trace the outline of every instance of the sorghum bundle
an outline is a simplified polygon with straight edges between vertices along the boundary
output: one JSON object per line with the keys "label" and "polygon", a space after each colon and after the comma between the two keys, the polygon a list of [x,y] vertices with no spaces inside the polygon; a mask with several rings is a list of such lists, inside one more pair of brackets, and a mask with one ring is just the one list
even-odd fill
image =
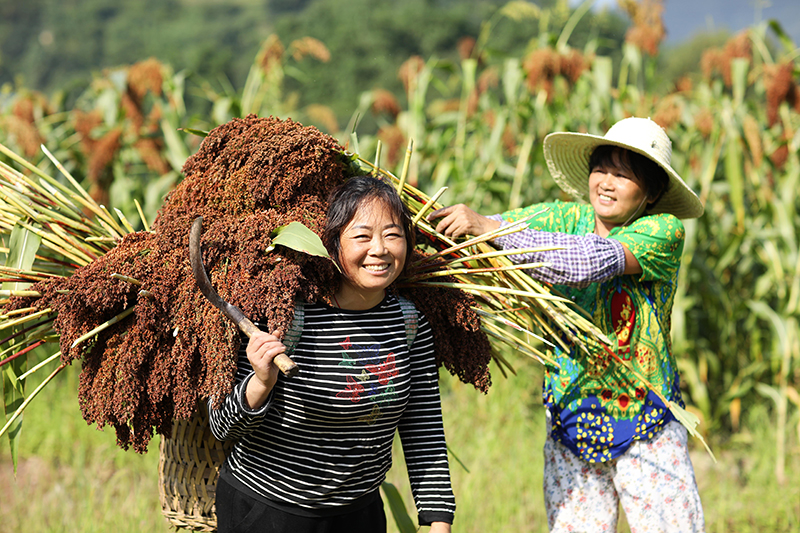
{"label": "sorghum bundle", "polygon": [[[295,300],[328,299],[337,285],[337,274],[331,261],[278,246],[269,251],[273,230],[296,220],[320,235],[324,223],[328,193],[348,177],[360,172],[333,138],[289,120],[250,116],[214,128],[182,169],[186,177],[167,199],[150,231],[129,233],[112,250],[66,277],[43,281],[31,287],[40,297],[13,297],[5,311],[29,307],[50,308],[57,315],[53,327],[59,335],[63,361],[83,360],[79,391],[80,406],[86,422],[115,427],[119,446],[145,452],[154,431],[169,436],[174,418],[189,418],[203,398],[223,398],[232,387],[240,338],[235,326],[205,299],[195,282],[188,259],[188,234],[195,217],[204,216],[203,257],[210,279],[221,297],[241,309],[251,320],[265,322],[270,331],[286,331],[292,319]],[[484,392],[489,386],[490,347],[468,295],[455,289],[398,289],[414,301],[432,324],[440,364]],[[78,338],[133,306],[134,312],[91,338],[73,345]]]}

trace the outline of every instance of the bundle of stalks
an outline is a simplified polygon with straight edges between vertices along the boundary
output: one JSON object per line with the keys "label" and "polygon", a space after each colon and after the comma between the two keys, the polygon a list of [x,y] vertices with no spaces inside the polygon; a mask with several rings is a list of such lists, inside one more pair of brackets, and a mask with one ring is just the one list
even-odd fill
{"label": "bundle of stalks", "polygon": [[[424,242],[433,249],[434,253],[423,256],[412,262],[407,276],[398,282],[401,287],[428,290],[432,288],[456,288],[471,295],[475,300],[475,310],[482,318],[481,327],[488,336],[518,353],[532,358],[543,364],[559,366],[548,353],[556,342],[566,350],[568,343],[574,343],[588,353],[591,348],[601,345],[610,346],[611,342],[582,310],[560,295],[550,286],[533,279],[527,271],[545,266],[545,263],[513,264],[508,255],[550,250],[542,248],[509,251],[497,250],[490,242],[497,237],[518,231],[525,227],[524,220],[489,233],[457,243],[439,232],[426,220],[425,214],[445,206],[437,201],[446,192],[446,186],[430,197],[393,174],[366,160],[360,159],[363,165],[395,182]],[[502,372],[514,369],[498,350],[492,354]],[[405,157],[410,157],[412,147],[410,143]]]}
{"label": "bundle of stalks", "polygon": [[[292,222],[300,222],[317,234],[321,233],[328,192],[350,176],[372,173],[394,179],[427,244],[414,252],[413,268],[391,288],[411,299],[432,324],[438,364],[484,393],[490,387],[489,361],[494,357],[503,373],[512,367],[492,344],[503,343],[546,364],[554,364],[540,344],[573,342],[584,345],[607,342],[595,326],[560,297],[522,272],[538,265],[515,265],[487,243],[495,234],[457,244],[437,233],[422,217],[435,201],[388,172],[344,150],[333,138],[288,120],[250,116],[214,128],[184,167],[185,180],[169,196],[151,228],[140,211],[144,230],[137,232],[119,210],[112,214],[92,199],[49,152],[44,151],[66,179],[67,186],[0,145],[0,152],[24,168],[24,173],[0,164],[0,230],[7,239],[7,266],[2,267],[0,330],[4,339],[0,365],[9,365],[13,391],[4,394],[9,418],[0,434],[13,430],[22,411],[55,376],[77,358],[83,362],[78,397],[84,420],[99,427],[114,426],[119,446],[144,452],[155,431],[169,437],[173,419],[189,419],[204,398],[222,399],[232,388],[240,337],[236,329],[198,290],[188,262],[188,233],[194,217],[203,216],[208,225],[203,238],[203,261],[219,294],[252,319],[266,323],[271,331],[288,329],[296,299],[330,301],[337,274],[330,260],[271,244],[275,230]],[[21,402],[22,386],[28,377],[58,359],[58,367]],[[61,350],[34,363],[29,371],[23,363],[36,347],[59,344]]]}
{"label": "bundle of stalks", "polygon": [[[556,342],[564,351],[569,351],[568,344],[575,345],[593,360],[606,364],[612,362],[625,368],[630,376],[656,395],[691,435],[699,439],[714,461],[713,453],[697,429],[699,419],[675,402],[671,401],[628,361],[618,356],[615,343],[600,330],[585,311],[560,295],[551,286],[539,282],[526,272],[546,265],[542,263],[513,264],[508,257],[513,252],[496,250],[489,242],[495,238],[526,228],[526,219],[483,235],[458,243],[441,234],[424,218],[426,213],[445,206],[438,202],[446,187],[430,197],[406,183],[403,176],[399,178],[364,159],[361,163],[396,182],[405,204],[411,212],[417,228],[436,252],[413,262],[408,276],[401,281],[402,286],[429,289],[433,287],[455,287],[474,296],[477,311],[482,318],[482,329],[500,344],[511,347],[516,353],[527,355],[552,368],[559,364],[547,354]],[[501,368],[513,369],[498,351],[493,356]],[[543,248],[513,250],[514,255],[549,250]],[[413,143],[409,143],[404,169],[408,163]],[[541,331],[545,338],[532,332]]]}

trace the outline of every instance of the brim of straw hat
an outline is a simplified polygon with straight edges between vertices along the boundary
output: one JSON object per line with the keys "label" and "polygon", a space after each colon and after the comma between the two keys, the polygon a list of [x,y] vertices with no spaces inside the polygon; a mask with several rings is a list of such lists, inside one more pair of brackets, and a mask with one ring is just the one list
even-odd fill
{"label": "brim of straw hat", "polygon": [[596,147],[603,145],[617,146],[640,154],[657,163],[669,176],[669,185],[667,190],[658,201],[647,209],[648,214],[669,213],[681,219],[696,218],[703,214],[704,208],[698,197],[671,166],[664,164],[642,149],[627,143],[596,135],[567,132],[550,133],[544,140],[544,155],[550,172],[557,184],[572,197],[579,200],[589,201],[589,187],[588,183],[590,158]]}

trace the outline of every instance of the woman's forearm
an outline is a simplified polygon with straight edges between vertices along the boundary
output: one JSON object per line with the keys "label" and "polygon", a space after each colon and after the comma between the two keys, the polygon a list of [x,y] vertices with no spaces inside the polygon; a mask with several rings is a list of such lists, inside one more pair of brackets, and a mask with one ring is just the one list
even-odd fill
{"label": "woman's forearm", "polygon": [[529,263],[546,263],[548,265],[530,269],[529,274],[536,279],[555,284],[584,287],[591,283],[603,281],[612,277],[621,275],[625,272],[626,260],[625,248],[619,241],[603,238],[594,234],[578,235],[538,231],[526,228],[519,231],[494,239],[495,244],[506,250],[538,248],[554,248],[550,250],[511,255],[509,259],[518,264]]}

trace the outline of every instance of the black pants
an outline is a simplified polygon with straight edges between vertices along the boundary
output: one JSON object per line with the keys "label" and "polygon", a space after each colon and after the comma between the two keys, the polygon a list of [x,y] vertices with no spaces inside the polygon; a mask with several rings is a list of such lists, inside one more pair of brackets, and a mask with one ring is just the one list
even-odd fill
{"label": "black pants", "polygon": [[373,502],[364,507],[342,515],[319,517],[298,516],[269,506],[237,490],[223,480],[217,479],[216,506],[218,533],[386,533],[386,518],[380,496]]}

